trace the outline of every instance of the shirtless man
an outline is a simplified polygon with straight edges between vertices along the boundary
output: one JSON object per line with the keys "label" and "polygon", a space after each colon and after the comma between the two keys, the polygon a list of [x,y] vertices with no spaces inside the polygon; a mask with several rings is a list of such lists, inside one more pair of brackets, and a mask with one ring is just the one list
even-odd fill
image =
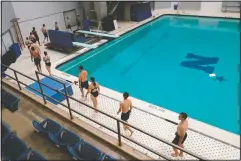
{"label": "shirtless man", "polygon": [[[176,135],[173,141],[172,142],[172,143],[177,145],[183,148],[184,148],[183,144],[187,137],[187,133],[186,132],[188,128],[188,121],[186,120],[187,118],[187,114],[183,112],[179,114],[179,119],[180,121],[177,127],[177,130],[175,134]],[[178,153],[178,149],[177,149],[174,147],[173,146],[174,153],[170,154],[174,157],[178,157],[176,156],[180,155],[178,156],[183,157],[183,151],[180,151],[180,153]]]}
{"label": "shirtless man", "polygon": [[[88,79],[87,81],[88,77],[88,72],[87,71],[83,69],[83,66],[79,66],[79,68],[80,72],[78,78],[79,76],[79,84],[81,90],[82,96],[83,97],[84,97],[84,93],[83,89],[84,87],[87,91],[88,90],[89,84],[88,83]],[[76,85],[78,82],[76,81],[75,82]]]}
{"label": "shirtless man", "polygon": [[46,38],[48,43],[48,35],[47,30],[45,26],[45,24],[43,24],[43,26],[41,30],[44,36],[44,40],[43,43],[45,43],[45,40]]}
{"label": "shirtless man", "polygon": [[[126,121],[126,123],[129,118],[132,108],[132,103],[130,99],[128,99],[129,95],[126,91],[123,95],[124,99],[120,104],[120,107],[117,113],[117,115],[121,112],[122,112],[121,115],[121,120]],[[128,125],[124,124],[123,123],[124,127],[124,130],[128,130],[127,129],[131,132],[130,138],[132,136],[133,132]]]}

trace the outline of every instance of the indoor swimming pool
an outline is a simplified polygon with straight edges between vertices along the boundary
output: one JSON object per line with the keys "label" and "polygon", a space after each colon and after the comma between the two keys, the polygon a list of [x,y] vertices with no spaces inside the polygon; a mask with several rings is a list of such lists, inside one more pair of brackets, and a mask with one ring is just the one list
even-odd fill
{"label": "indoor swimming pool", "polygon": [[167,15],[152,21],[126,34],[99,47],[62,64],[56,69],[77,77],[79,72],[78,66],[82,64],[89,73],[89,77],[93,76],[100,85],[122,93],[126,91],[133,97],[156,105],[175,112],[186,112],[190,117],[205,123],[225,130],[236,134],[240,134],[239,124],[238,87],[240,76],[238,71],[240,62],[240,25],[238,20],[233,19],[207,18],[183,16],[173,16]]}

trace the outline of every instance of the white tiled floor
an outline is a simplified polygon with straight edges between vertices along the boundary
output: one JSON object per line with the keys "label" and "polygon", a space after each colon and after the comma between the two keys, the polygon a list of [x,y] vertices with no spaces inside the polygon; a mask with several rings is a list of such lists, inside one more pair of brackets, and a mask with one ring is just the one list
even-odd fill
{"label": "white tiled floor", "polygon": [[[228,160],[240,158],[240,150],[231,146],[215,140],[203,135],[190,130],[188,132],[188,138],[185,143],[185,148],[193,153],[209,159],[224,159]],[[148,113],[142,110],[138,107],[133,109],[131,116],[129,120],[129,123],[134,125],[145,131],[168,141],[172,141],[175,133],[176,126],[168,122],[157,116]],[[143,144],[148,147],[168,157],[169,157],[172,150],[171,147],[144,134],[137,131],[136,130],[131,138],[138,142]],[[95,120],[116,131],[117,129],[117,125],[115,121],[111,119],[106,116],[94,112],[90,109],[73,101],[70,101],[71,107],[82,114],[90,117]],[[11,67],[31,77],[35,78],[35,67],[31,61],[27,49],[25,49],[20,57],[15,64],[11,65]],[[100,94],[99,98],[99,109],[115,117],[119,106],[119,101],[110,98]],[[136,22],[118,22],[120,28],[113,32],[120,34],[125,32],[135,27]],[[44,50],[44,46],[41,46],[42,51],[47,50],[51,57],[51,61],[55,62],[69,55],[45,49]],[[158,156],[138,146],[123,138],[122,140],[134,148],[158,160]],[[76,116],[85,121],[111,135],[117,138],[117,134],[114,133],[78,115]],[[74,93],[73,97],[80,99],[80,92],[77,86],[73,85],[73,89]],[[23,82],[27,84],[33,83],[32,81],[21,76],[18,78]],[[163,13],[170,13],[174,11],[163,10],[161,11],[156,11],[155,15]],[[195,159],[189,155],[185,155],[182,159]],[[88,103],[86,104],[92,105],[89,97],[86,101],[82,99],[82,101]],[[58,107],[68,112],[68,110],[64,108],[59,104]],[[43,72],[47,74],[44,64],[42,68]],[[14,76],[12,72],[8,70],[7,73]],[[126,135],[122,128],[121,125],[122,134]],[[198,13],[192,12],[192,14],[204,14],[202,13]],[[232,18],[238,16],[232,14]],[[187,11],[186,14],[190,14]],[[231,16],[226,14],[225,16]]]}

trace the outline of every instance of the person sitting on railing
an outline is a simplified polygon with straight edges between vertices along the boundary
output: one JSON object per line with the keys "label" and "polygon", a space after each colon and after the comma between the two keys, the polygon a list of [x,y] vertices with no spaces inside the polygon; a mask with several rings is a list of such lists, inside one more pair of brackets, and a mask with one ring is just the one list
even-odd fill
{"label": "person sitting on railing", "polygon": [[93,105],[96,109],[97,107],[97,98],[99,94],[100,89],[99,84],[95,82],[95,78],[93,77],[91,77],[90,80],[91,80],[91,84],[89,85],[88,92],[86,94],[86,98],[89,92],[91,95],[91,99],[93,103]]}
{"label": "person sitting on railing", "polygon": [[[187,117],[188,117],[186,113],[183,112],[179,114],[179,118],[180,122],[177,127],[177,132],[176,130],[174,141],[173,139],[172,143],[177,145],[183,148],[184,148],[183,144],[187,137],[187,133],[186,132],[188,128],[188,124]],[[180,150],[180,153],[178,153],[178,149],[177,149],[174,147],[173,146],[174,151],[175,152],[171,154],[173,157],[177,157],[179,155],[181,157],[183,157],[183,151]]]}
{"label": "person sitting on railing", "polygon": [[42,72],[41,69],[41,57],[39,51],[37,50],[32,46],[31,49],[31,54],[34,59],[34,62],[36,66],[38,71],[41,72]]}
{"label": "person sitting on railing", "polygon": [[[117,113],[117,115],[121,112],[122,112],[121,115],[121,120],[125,121],[127,122],[129,118],[132,108],[132,102],[129,98],[128,100],[129,94],[126,92],[125,91],[123,95],[124,99],[121,103],[120,101],[120,107]],[[127,130],[127,128],[130,132],[131,133],[130,136],[131,137],[134,131],[129,128],[131,127],[127,126],[129,125],[123,124],[124,126],[124,130]]]}

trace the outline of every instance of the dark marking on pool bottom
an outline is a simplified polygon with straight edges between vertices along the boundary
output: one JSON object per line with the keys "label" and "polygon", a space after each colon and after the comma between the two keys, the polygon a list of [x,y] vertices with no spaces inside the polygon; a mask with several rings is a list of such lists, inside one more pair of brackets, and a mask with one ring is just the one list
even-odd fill
{"label": "dark marking on pool bottom", "polygon": [[[214,72],[215,68],[213,66],[209,66],[207,65],[213,64],[217,64],[219,60],[219,58],[215,57],[206,57],[198,55],[192,54],[193,53],[188,53],[186,56],[187,59],[196,59],[198,60],[185,61],[181,62],[181,66],[193,69],[195,69],[203,71],[206,73],[210,74]],[[205,65],[207,66],[204,66]]]}

